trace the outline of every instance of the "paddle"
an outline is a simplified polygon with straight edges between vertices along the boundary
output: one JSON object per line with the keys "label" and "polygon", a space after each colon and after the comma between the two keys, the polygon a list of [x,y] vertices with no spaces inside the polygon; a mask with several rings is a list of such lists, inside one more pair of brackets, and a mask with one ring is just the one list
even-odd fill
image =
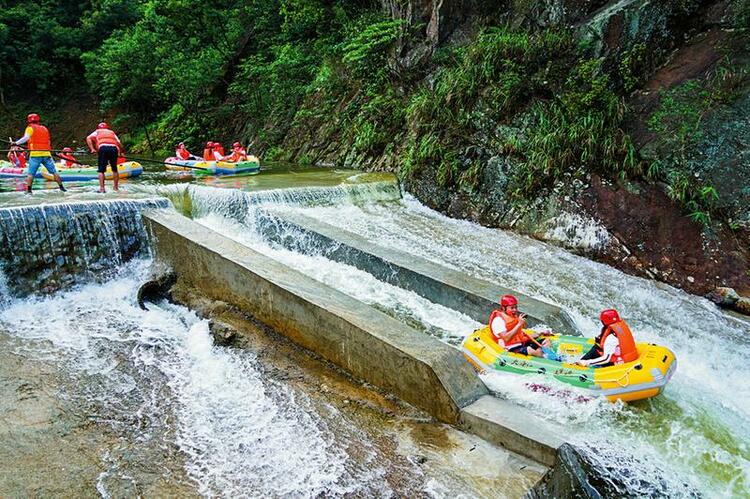
{"label": "paddle", "polygon": [[529,339],[534,343],[541,348],[546,357],[550,360],[553,360],[559,362],[562,360],[554,351],[549,348],[544,346],[535,339],[530,336],[529,335]]}

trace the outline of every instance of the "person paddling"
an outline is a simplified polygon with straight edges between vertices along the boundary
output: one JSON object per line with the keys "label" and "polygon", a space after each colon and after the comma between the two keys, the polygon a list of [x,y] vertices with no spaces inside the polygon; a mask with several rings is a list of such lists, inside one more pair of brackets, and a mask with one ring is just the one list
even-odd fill
{"label": "person paddling", "polygon": [[247,161],[248,157],[246,151],[239,142],[235,142],[232,146],[233,148],[232,153],[224,157],[223,160],[228,162],[237,163]]}
{"label": "person paddling", "polygon": [[25,152],[22,148],[16,145],[11,145],[10,150],[7,155],[8,160],[12,163],[15,168],[20,168],[25,169],[27,166],[27,160]]}
{"label": "person paddling", "polygon": [[26,192],[31,195],[33,180],[40,166],[44,165],[48,172],[53,175],[61,191],[66,192],[64,185],[60,176],[57,172],[51,154],[51,139],[49,131],[45,126],[41,124],[41,118],[37,113],[32,113],[27,116],[27,126],[23,137],[10,144],[19,146],[28,142],[30,154],[27,170]]}
{"label": "person paddling", "polygon": [[81,166],[75,157],[71,148],[66,146],[62,151],[62,152],[57,155],[60,160],[61,166],[65,168],[71,168],[75,166]]}
{"label": "person paddling", "polygon": [[629,327],[620,317],[617,311],[613,309],[608,309],[601,312],[600,317],[602,328],[594,343],[593,347],[579,360],[574,363],[583,366],[600,367],[605,367],[634,361],[638,359],[638,353],[632,333]]}
{"label": "person paddling", "polygon": [[86,141],[90,149],[91,154],[98,153],[98,162],[99,192],[104,194],[105,190],[105,173],[108,165],[110,166],[113,176],[113,187],[114,191],[119,191],[118,157],[125,154],[124,148],[114,131],[112,131],[106,122],[102,122],[97,125],[97,129],[86,137]]}
{"label": "person paddling", "polygon": [[544,357],[543,347],[550,347],[548,338],[539,345],[533,340],[541,334],[536,332],[528,334],[524,331],[526,325],[525,314],[518,314],[518,299],[512,295],[503,295],[499,302],[501,308],[492,312],[489,319],[489,327],[495,341],[499,344],[503,341],[504,348],[510,352],[539,357]]}

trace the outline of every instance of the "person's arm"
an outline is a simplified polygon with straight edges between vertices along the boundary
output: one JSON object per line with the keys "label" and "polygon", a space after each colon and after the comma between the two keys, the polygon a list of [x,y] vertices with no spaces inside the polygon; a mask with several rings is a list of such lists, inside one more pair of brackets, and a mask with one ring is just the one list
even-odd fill
{"label": "person's arm", "polygon": [[86,141],[86,142],[89,147],[91,153],[95,153],[97,148],[96,147],[95,141],[96,137],[96,132],[93,133],[87,136]]}
{"label": "person's arm", "polygon": [[33,133],[33,128],[29,126],[25,129],[24,136],[14,142],[17,145],[22,145],[29,141]]}
{"label": "person's arm", "polygon": [[613,333],[605,340],[602,350],[602,355],[598,356],[598,357],[586,360],[579,360],[578,363],[585,366],[597,367],[612,362],[612,357],[619,345],[619,341]]}
{"label": "person's arm", "polygon": [[505,343],[511,340],[515,334],[525,327],[525,316],[521,315],[517,324],[512,329],[501,334],[501,337]]}

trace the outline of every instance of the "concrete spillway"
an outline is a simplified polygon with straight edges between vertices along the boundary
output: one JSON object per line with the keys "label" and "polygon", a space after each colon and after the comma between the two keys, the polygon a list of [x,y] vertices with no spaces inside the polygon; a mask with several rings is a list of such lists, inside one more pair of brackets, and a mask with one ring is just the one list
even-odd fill
{"label": "concrete spillway", "polygon": [[156,258],[173,268],[178,278],[177,286],[196,289],[207,298],[226,302],[255,317],[300,345],[337,364],[357,377],[391,392],[442,421],[457,424],[509,449],[548,465],[554,462],[555,454],[562,441],[554,436],[556,432],[526,410],[489,396],[486,388],[459,351],[433,338],[423,335],[394,319],[352,298],[173,212],[156,211],[145,214],[146,224],[155,237]]}
{"label": "concrete spillway", "polygon": [[410,254],[376,245],[360,236],[298,213],[286,211],[282,214],[268,209],[259,210],[257,224],[265,237],[294,251],[307,252],[316,251],[333,260],[354,266],[371,274],[380,280],[414,292],[433,302],[464,313],[480,323],[485,323],[501,295],[511,293],[518,295],[531,326],[542,323],[557,331],[569,334],[580,335],[573,321],[563,309],[490,282],[472,277]]}

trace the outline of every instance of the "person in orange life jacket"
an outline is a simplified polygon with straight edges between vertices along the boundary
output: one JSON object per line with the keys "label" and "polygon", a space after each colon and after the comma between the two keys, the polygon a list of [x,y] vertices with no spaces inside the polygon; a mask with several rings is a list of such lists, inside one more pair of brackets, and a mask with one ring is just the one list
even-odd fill
{"label": "person in orange life jacket", "polygon": [[12,163],[14,167],[19,168],[26,168],[27,164],[27,159],[24,150],[20,147],[16,145],[12,145],[7,155],[8,160]]}
{"label": "person in orange life jacket", "polygon": [[65,147],[60,154],[57,155],[60,160],[61,167],[71,168],[75,166],[80,166],[80,164],[75,157],[71,148],[69,147]]}
{"label": "person in orange life jacket", "polygon": [[637,360],[638,354],[632,333],[627,325],[619,316],[618,312],[613,309],[608,309],[601,312],[600,319],[603,325],[599,335],[595,339],[594,345],[576,364],[585,366],[600,367],[605,367]]}
{"label": "person in orange life jacket", "polygon": [[203,160],[206,161],[214,161],[214,152],[213,154],[214,146],[214,142],[210,141],[208,142],[207,142],[205,147],[203,151]]}
{"label": "person in orange life jacket", "polygon": [[187,149],[184,142],[180,142],[175,150],[175,157],[182,160],[196,160],[201,159],[196,156],[190,153]]}
{"label": "person in orange life jacket", "polygon": [[56,170],[51,154],[51,139],[49,131],[45,126],[40,123],[40,117],[37,113],[32,113],[27,116],[27,126],[24,136],[10,145],[21,145],[27,142],[29,143],[29,157],[27,169],[26,192],[30,194],[32,190],[33,179],[37,172],[39,167],[44,165],[48,172],[54,175],[54,177],[61,191],[65,192],[66,190],[59,175]]}
{"label": "person in orange life jacket", "polygon": [[118,157],[125,153],[124,148],[116,134],[110,128],[106,122],[102,122],[97,125],[97,129],[86,137],[86,141],[92,153],[98,152],[98,161],[99,193],[105,193],[105,174],[108,164],[113,174],[113,187],[115,191],[119,191],[119,175],[117,167],[119,161]]}
{"label": "person in orange life jacket", "polygon": [[214,153],[216,153],[213,155],[219,154],[217,155],[223,156],[225,155],[225,151],[221,143],[217,142],[213,142]]}
{"label": "person in orange life jacket", "polygon": [[235,142],[233,145],[233,150],[231,154],[224,157],[223,160],[226,161],[236,163],[244,161],[247,161],[247,154],[245,150],[239,142]]}
{"label": "person in orange life jacket", "polygon": [[[522,330],[526,327],[525,314],[518,314],[518,301],[516,297],[512,295],[503,295],[499,302],[501,306],[500,310],[493,310],[490,316],[489,325],[492,334],[496,342],[502,340],[504,344],[504,348],[510,352],[539,357],[543,357],[543,351],[531,340],[542,334],[534,332],[531,336]],[[546,347],[550,346],[549,340],[545,340],[542,344]]]}

